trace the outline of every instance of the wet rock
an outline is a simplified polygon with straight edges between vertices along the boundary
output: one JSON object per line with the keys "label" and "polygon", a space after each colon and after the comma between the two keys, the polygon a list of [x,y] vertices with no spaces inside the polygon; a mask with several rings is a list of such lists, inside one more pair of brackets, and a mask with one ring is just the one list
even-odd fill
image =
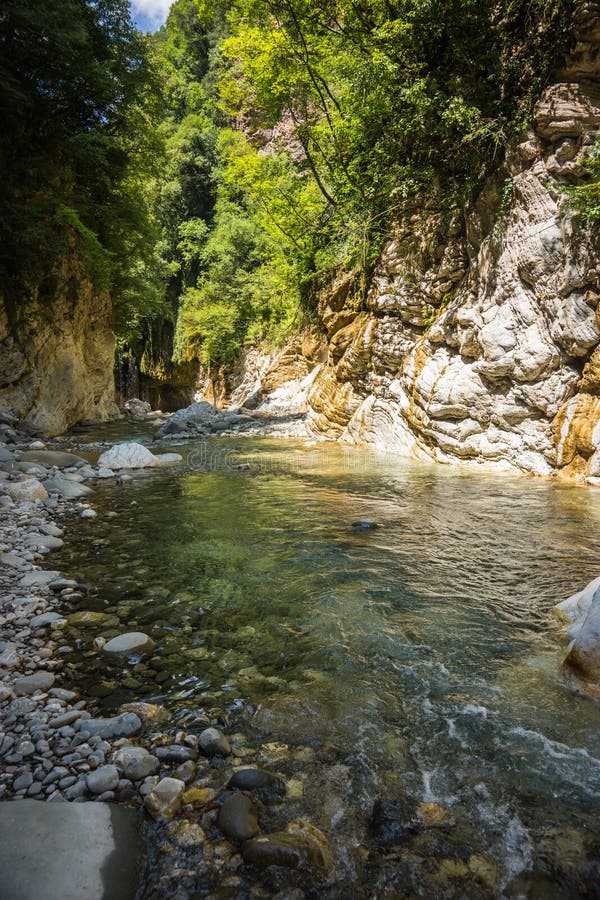
{"label": "wet rock", "polygon": [[453,820],[450,817],[447,809],[436,803],[430,802],[421,802],[416,809],[416,814],[418,819],[425,827],[432,828],[443,827],[452,824]]}
{"label": "wet rock", "polygon": [[2,483],[2,489],[14,502],[25,501],[33,502],[37,500],[44,501],[48,498],[48,492],[45,486],[40,483],[36,478],[29,478],[22,481],[7,483]]}
{"label": "wet rock", "polygon": [[119,748],[113,755],[112,759],[114,763],[122,772],[124,777],[133,781],[137,781],[156,774],[160,768],[160,763],[157,757],[152,755],[144,748],[132,745]]}
{"label": "wet rock", "polygon": [[404,843],[413,834],[419,830],[419,823],[416,816],[416,804],[406,796],[392,800],[377,799],[374,804],[370,825],[370,831],[377,843],[383,846],[392,846]]}
{"label": "wet rock", "polygon": [[212,802],[217,795],[217,791],[215,789],[206,787],[202,788],[193,786],[185,791],[183,799],[184,803],[196,806],[203,806]]}
{"label": "wet rock", "polygon": [[66,499],[78,499],[89,495],[93,493],[91,488],[68,479],[66,477],[56,476],[45,481],[44,486],[49,493],[56,493]]}
{"label": "wet rock", "polygon": [[51,672],[40,671],[30,675],[17,679],[13,687],[14,692],[16,696],[20,696],[33,694],[37,691],[45,692],[54,685],[55,677]]}
{"label": "wet rock", "polygon": [[85,463],[86,461],[80,456],[69,452],[37,449],[35,450],[24,451],[21,455],[21,461],[35,463],[37,463],[48,468],[52,467],[63,468],[75,466],[78,463]]}
{"label": "wet rock", "polygon": [[227,797],[221,807],[218,817],[218,827],[231,841],[243,842],[252,838],[259,833],[256,801],[246,794],[237,792]]}
{"label": "wet rock", "polygon": [[47,627],[54,622],[58,621],[62,618],[60,614],[55,612],[47,612],[31,618],[30,627],[34,630]]}
{"label": "wet rock", "polygon": [[96,795],[100,795],[108,791],[112,791],[117,785],[119,781],[119,773],[116,765],[103,765],[87,775],[86,780],[87,786],[91,793]]}
{"label": "wet rock", "polygon": [[172,465],[177,464],[183,461],[183,457],[179,454],[175,453],[165,453],[161,454],[155,454],[155,458],[158,459],[161,466],[168,466]]}
{"label": "wet rock", "polygon": [[48,549],[58,549],[63,546],[64,543],[61,538],[50,535],[32,533],[25,536],[23,542],[26,546],[39,547],[44,547]]}
{"label": "wet rock", "polygon": [[102,648],[102,654],[115,657],[127,657],[136,656],[151,652],[157,644],[147,634],[140,632],[130,632],[115,637],[108,641]]}
{"label": "wet rock", "polygon": [[196,749],[175,744],[162,747],[155,747],[154,752],[158,759],[164,762],[175,763],[183,763],[187,761],[194,761],[198,759],[198,752]]}
{"label": "wet rock", "polygon": [[141,732],[142,724],[138,716],[133,713],[126,713],[115,717],[91,719],[80,720],[79,727],[87,732],[90,736],[99,736],[105,739],[121,737],[130,737]]}
{"label": "wet rock", "polygon": [[196,764],[191,760],[187,760],[176,768],[172,776],[182,781],[187,785],[194,779],[196,772]]}
{"label": "wet rock", "polygon": [[177,820],[169,824],[168,831],[169,837],[177,843],[180,847],[187,848],[193,848],[203,844],[206,839],[205,831],[198,825],[190,822],[186,820],[178,821]]}
{"label": "wet rock", "polygon": [[144,799],[144,806],[153,818],[171,818],[179,809],[181,805],[185,786],[183,782],[173,778],[167,777],[162,779]]}
{"label": "wet rock", "polygon": [[373,530],[379,527],[377,523],[373,520],[369,519],[360,519],[353,522],[351,527],[355,530]]}
{"label": "wet rock", "polygon": [[285,784],[281,779],[269,772],[256,768],[250,768],[239,769],[230,779],[228,787],[244,791],[250,791],[255,796],[262,801],[278,802],[286,792]]}
{"label": "wet rock", "polygon": [[200,748],[206,756],[227,756],[231,754],[231,747],[228,740],[222,732],[216,728],[210,727],[201,732],[199,739]]}
{"label": "wet rock", "polygon": [[585,588],[562,601],[553,607],[553,612],[563,621],[569,626],[567,632],[571,637],[575,637],[579,631],[589,612],[596,593],[600,590],[600,576],[587,584]]}
{"label": "wet rock", "polygon": [[116,616],[101,612],[86,610],[82,610],[68,616],[67,621],[69,626],[77,628],[84,627],[95,627],[112,628],[118,626],[120,620]]}
{"label": "wet rock", "polygon": [[101,455],[98,461],[98,465],[115,470],[153,467],[157,467],[161,465],[160,460],[144,446],[135,442],[127,442],[115,445]]}
{"label": "wet rock", "polygon": [[569,629],[569,634],[575,638],[570,646],[565,662],[567,665],[583,678],[596,684],[600,684],[600,586],[594,590],[586,615],[574,619]]}
{"label": "wet rock", "polygon": [[119,713],[131,712],[137,714],[145,726],[163,724],[170,719],[170,714],[166,707],[161,705],[142,702],[130,702],[122,705],[119,709]]}
{"label": "wet rock", "polygon": [[246,841],[242,846],[242,854],[245,861],[261,869],[273,866],[279,866],[287,868],[302,868],[309,869],[318,874],[327,872],[333,867],[333,857],[329,843],[325,835],[308,821],[300,819],[289,824],[284,831],[262,836]]}

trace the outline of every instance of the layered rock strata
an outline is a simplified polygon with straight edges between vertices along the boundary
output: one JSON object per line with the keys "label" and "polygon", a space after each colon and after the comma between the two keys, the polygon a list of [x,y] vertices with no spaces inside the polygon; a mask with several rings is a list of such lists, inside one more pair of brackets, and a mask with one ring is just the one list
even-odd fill
{"label": "layered rock strata", "polygon": [[406,210],[376,270],[365,304],[359,301],[351,275],[321,294],[319,310],[329,338],[328,358],[309,392],[309,431],[315,435],[395,450],[410,456],[447,462],[471,461],[543,475],[558,473],[600,484],[600,243],[598,232],[569,207],[564,188],[582,182],[600,123],[600,3],[587,3],[580,10],[574,51],[537,103],[531,129],[507,150],[503,168],[489,179],[474,207],[449,222],[422,209]]}

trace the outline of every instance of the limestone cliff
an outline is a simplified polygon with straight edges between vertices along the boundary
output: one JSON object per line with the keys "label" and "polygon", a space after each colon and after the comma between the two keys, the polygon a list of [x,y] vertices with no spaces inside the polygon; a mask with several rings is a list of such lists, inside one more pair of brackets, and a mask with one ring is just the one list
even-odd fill
{"label": "limestone cliff", "polygon": [[60,269],[30,299],[21,311],[16,337],[11,335],[6,316],[0,303],[0,409],[12,410],[42,432],[49,435],[61,433],[83,418],[103,420],[117,413],[114,397],[113,363],[114,359],[114,339],[110,298],[106,293],[97,292],[72,262],[66,260]]}
{"label": "limestone cliff", "polygon": [[580,10],[574,51],[539,99],[530,131],[507,149],[504,166],[489,179],[476,203],[449,223],[422,208],[407,209],[397,224],[373,278],[365,305],[357,301],[352,276],[345,277],[319,297],[319,311],[329,339],[328,359],[309,392],[309,430],[316,435],[389,448],[420,458],[484,462],[537,474],[562,473],[600,481],[600,241],[597,227],[585,226],[564,200],[564,186],[577,183],[585,174],[582,165],[600,128],[600,3],[586,3]]}

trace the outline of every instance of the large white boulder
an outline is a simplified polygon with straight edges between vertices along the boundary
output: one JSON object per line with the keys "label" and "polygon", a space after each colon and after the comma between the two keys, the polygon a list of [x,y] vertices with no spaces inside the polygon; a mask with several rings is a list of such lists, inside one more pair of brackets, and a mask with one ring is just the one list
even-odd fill
{"label": "large white boulder", "polygon": [[568,624],[567,632],[571,638],[575,638],[579,632],[590,610],[594,597],[600,588],[600,576],[590,582],[583,590],[558,603],[554,608],[554,612],[564,621]]}
{"label": "large white boulder", "polygon": [[135,442],[126,442],[115,445],[101,455],[98,461],[99,466],[111,469],[131,469],[153,467],[160,467],[161,461],[144,446]]}
{"label": "large white boulder", "polygon": [[600,684],[600,578],[596,578],[581,591],[554,607],[556,612],[570,623],[567,632],[572,639],[564,663],[586,682]]}

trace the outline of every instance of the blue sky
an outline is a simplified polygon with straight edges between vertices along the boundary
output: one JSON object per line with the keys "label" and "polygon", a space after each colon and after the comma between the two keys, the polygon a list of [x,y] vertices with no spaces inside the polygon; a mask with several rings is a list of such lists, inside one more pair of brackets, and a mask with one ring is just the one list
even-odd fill
{"label": "blue sky", "polygon": [[173,0],[130,0],[133,20],[139,29],[143,31],[156,31],[166,20],[170,6],[172,5]]}

